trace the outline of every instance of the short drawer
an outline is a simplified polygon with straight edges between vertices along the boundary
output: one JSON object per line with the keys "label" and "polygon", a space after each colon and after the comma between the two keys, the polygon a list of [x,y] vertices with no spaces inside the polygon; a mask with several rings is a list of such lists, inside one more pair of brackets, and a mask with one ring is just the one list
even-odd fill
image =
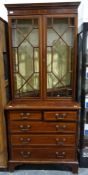
{"label": "short drawer", "polygon": [[42,117],[41,112],[37,112],[27,111],[10,111],[9,114],[9,119],[14,121],[17,120],[23,120],[21,121],[28,120],[41,120]]}
{"label": "short drawer", "polygon": [[63,120],[66,121],[76,121],[77,119],[77,112],[73,111],[52,111],[48,112],[44,112],[44,120],[55,121]]}
{"label": "short drawer", "polygon": [[56,146],[75,146],[76,142],[75,135],[55,135],[57,134],[53,135],[43,135],[45,134],[39,135],[33,135],[29,134],[31,135],[11,135],[11,145],[15,145],[13,146],[20,145],[26,145],[30,146],[28,145],[32,146],[31,145],[35,147],[35,146],[39,145],[44,146],[49,146],[47,145],[51,146],[50,145],[54,146],[58,145]]}
{"label": "short drawer", "polygon": [[46,148],[42,148],[42,147],[40,148],[29,148],[31,149],[27,148],[13,148],[12,151],[12,158],[13,160],[24,161],[30,161],[34,160],[34,161],[38,160],[36,161],[40,160],[38,161],[42,160],[40,161],[49,160],[47,161],[52,160],[57,160],[57,161],[61,160],[65,160],[69,161],[71,160],[75,160],[76,155],[75,154],[75,150],[68,147],[66,150],[66,148],[62,149],[64,148],[60,148],[60,149],[56,147],[54,148],[50,147]]}
{"label": "short drawer", "polygon": [[9,124],[8,129],[10,133],[57,133],[55,132],[60,133],[60,132],[63,133],[75,133],[76,131],[76,123],[72,123],[68,122],[70,123],[60,122],[61,123],[53,122],[34,122],[24,121],[26,122],[18,121],[20,122],[14,121],[10,121]]}

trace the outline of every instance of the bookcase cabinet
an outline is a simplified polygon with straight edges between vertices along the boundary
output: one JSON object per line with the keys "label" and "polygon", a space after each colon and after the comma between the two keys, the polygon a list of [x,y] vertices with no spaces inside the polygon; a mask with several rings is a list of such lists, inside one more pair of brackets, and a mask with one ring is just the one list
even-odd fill
{"label": "bookcase cabinet", "polygon": [[77,103],[76,98],[77,57],[77,8],[80,2],[72,2],[70,3],[49,3],[27,4],[6,4],[8,12],[9,26],[9,40],[10,62],[11,88],[12,99],[10,103],[5,107],[7,125],[8,137],[8,165],[10,170],[13,170],[17,165],[24,164],[63,164],[71,167],[73,172],[73,173],[77,173],[78,169],[77,151],[78,149],[78,129],[79,113],[80,105]]}

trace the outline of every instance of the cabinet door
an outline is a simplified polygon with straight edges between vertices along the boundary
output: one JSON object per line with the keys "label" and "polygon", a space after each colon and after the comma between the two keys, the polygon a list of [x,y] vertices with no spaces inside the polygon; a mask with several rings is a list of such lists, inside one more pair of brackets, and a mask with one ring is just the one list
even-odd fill
{"label": "cabinet door", "polygon": [[36,16],[37,17],[20,18],[13,19],[11,20],[11,24],[12,30],[11,28],[12,36],[12,46],[11,53],[12,57],[11,60],[13,67],[12,77],[13,87],[12,85],[13,92],[13,96],[16,98],[40,98],[41,96],[41,54],[40,42],[41,44],[40,37],[41,34],[40,29],[40,18]]}
{"label": "cabinet door", "polygon": [[47,34],[46,41],[46,45],[47,51],[46,49],[47,54],[46,59],[46,76],[47,78],[46,83],[47,81],[46,88],[46,96],[49,98],[53,98],[66,97],[72,97],[73,95],[73,87],[74,81],[73,74],[75,74],[74,71],[75,58],[74,57],[74,33],[75,29],[74,24],[74,18],[72,17],[49,17],[47,15],[46,22],[46,36]]}

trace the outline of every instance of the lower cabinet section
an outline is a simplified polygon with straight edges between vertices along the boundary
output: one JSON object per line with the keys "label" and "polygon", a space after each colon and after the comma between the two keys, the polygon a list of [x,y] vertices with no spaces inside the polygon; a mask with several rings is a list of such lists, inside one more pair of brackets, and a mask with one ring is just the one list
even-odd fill
{"label": "lower cabinet section", "polygon": [[15,166],[22,164],[26,164],[37,163],[44,164],[48,163],[57,164],[66,164],[72,168],[72,171],[77,173],[78,168],[77,153],[77,148],[78,118],[78,114],[77,110],[73,111],[66,110],[66,111],[61,110],[56,111],[48,110],[38,110],[31,111],[27,109],[28,110],[24,110],[18,109],[20,110],[10,110],[6,111],[6,115],[8,134],[8,138],[9,158],[8,163],[10,171],[11,170],[15,168]]}
{"label": "lower cabinet section", "polygon": [[48,160],[48,161],[50,160],[55,161],[53,160],[60,161],[70,161],[74,160],[75,162],[76,158],[75,150],[71,148],[59,148],[57,147],[53,148],[49,147],[47,148],[13,148],[12,151],[12,156],[11,156],[13,160],[24,161],[34,161],[32,160],[36,161],[40,160],[41,161]]}

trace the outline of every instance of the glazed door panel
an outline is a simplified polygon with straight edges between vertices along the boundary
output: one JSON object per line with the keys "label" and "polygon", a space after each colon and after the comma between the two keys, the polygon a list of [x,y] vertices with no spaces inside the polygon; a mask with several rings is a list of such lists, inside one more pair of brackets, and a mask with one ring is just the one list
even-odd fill
{"label": "glazed door panel", "polygon": [[41,41],[40,22],[40,18],[38,17],[30,17],[28,18],[23,19],[15,18],[17,19],[12,19],[12,49],[13,65],[14,77],[13,75],[14,87],[14,94],[15,98],[37,98],[41,98],[41,57],[41,52],[40,45]]}
{"label": "glazed door panel", "polygon": [[60,17],[47,17],[46,20],[46,36],[47,34],[46,41],[46,45],[47,51],[46,49],[47,54],[46,59],[46,78],[47,76],[46,85],[46,96],[49,98],[68,97],[72,97],[73,91],[73,86],[72,88],[73,80],[73,67],[74,49],[74,18]]}

